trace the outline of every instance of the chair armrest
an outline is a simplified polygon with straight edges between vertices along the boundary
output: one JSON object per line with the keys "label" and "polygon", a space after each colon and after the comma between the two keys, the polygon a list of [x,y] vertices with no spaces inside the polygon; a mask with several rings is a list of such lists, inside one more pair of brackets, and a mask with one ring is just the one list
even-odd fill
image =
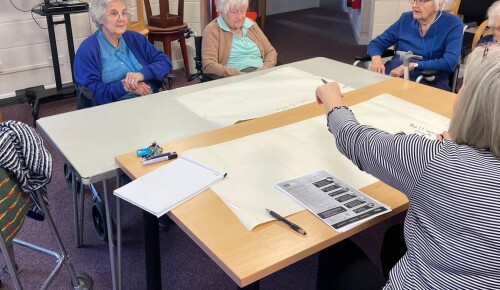
{"label": "chair armrest", "polygon": [[160,87],[161,91],[171,90],[176,77],[171,72],[164,77]]}
{"label": "chair armrest", "polygon": [[420,74],[424,77],[429,77],[436,76],[439,72],[435,70],[423,70],[425,71],[421,71]]}

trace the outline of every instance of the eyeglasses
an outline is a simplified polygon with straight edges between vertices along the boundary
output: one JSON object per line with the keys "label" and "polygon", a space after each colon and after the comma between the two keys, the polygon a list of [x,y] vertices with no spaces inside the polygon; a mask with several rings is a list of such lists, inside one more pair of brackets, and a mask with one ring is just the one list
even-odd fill
{"label": "eyeglasses", "polygon": [[116,10],[113,10],[107,14],[114,19],[118,19],[120,15],[123,18],[128,18],[130,17],[130,13],[128,11],[124,11],[120,12]]}
{"label": "eyeglasses", "polygon": [[235,15],[246,15],[246,10],[233,10],[229,11],[229,14],[237,16]]}
{"label": "eyeglasses", "polygon": [[426,4],[428,2],[433,1],[435,0],[409,0],[409,2],[412,6],[416,1],[417,4],[421,6],[422,5]]}

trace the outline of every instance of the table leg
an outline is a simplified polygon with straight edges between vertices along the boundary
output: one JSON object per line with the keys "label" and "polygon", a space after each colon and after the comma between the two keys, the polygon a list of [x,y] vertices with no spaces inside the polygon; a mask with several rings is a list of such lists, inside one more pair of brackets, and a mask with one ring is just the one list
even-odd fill
{"label": "table leg", "polygon": [[85,192],[85,187],[83,183],[84,182],[80,182],[80,188],[79,195],[80,193],[79,212],[79,244],[82,245],[83,245],[83,230],[84,212]]}
{"label": "table leg", "polygon": [[161,290],[161,263],[160,252],[159,233],[158,218],[146,211],[143,211],[144,234],[145,246],[145,254],[147,289],[150,290]]}
{"label": "table leg", "polygon": [[117,275],[115,264],[116,261],[115,256],[114,233],[113,235],[112,222],[109,200],[108,191],[108,184],[107,180],[103,180],[103,190],[106,218],[108,237],[108,244],[110,256],[111,271],[113,288],[115,290],[119,289],[117,284],[116,273]]}
{"label": "table leg", "polygon": [[[120,198],[116,197],[116,219],[117,241],[117,258],[116,256],[117,264],[117,284],[118,289],[122,289],[122,276],[121,259],[122,245],[121,224],[121,211]],[[116,179],[117,188],[118,187],[122,186],[120,177],[120,173]]]}
{"label": "table leg", "polygon": [[[80,233],[84,230],[80,227],[80,220],[78,196],[78,191],[77,187],[76,174],[72,167],[70,170],[72,172],[71,177],[71,189],[73,197],[74,224],[75,244],[75,246],[78,248],[82,246],[82,238],[81,240],[82,234]],[[80,193],[83,194],[83,192]]]}

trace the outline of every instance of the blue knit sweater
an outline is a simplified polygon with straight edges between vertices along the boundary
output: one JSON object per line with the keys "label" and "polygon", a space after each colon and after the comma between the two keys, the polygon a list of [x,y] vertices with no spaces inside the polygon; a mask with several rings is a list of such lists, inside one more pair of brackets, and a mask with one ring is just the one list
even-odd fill
{"label": "blue knit sweater", "polygon": [[[418,71],[427,70],[436,70],[444,73],[438,76],[437,84],[432,86],[440,87],[440,81],[445,81],[447,87],[447,82],[448,74],[454,71],[459,61],[463,37],[463,24],[460,18],[449,13],[443,12],[431,26],[423,38],[419,31],[419,23],[413,17],[413,12],[404,12],[400,18],[383,33],[369,43],[368,48],[368,53],[370,56],[381,55],[384,50],[396,44],[398,51],[411,51],[415,54],[423,57],[423,60],[417,61],[419,65],[416,71],[410,72],[410,78],[414,79],[419,75]],[[392,60],[386,63],[386,71],[387,75],[393,69],[403,64],[396,55]]]}
{"label": "blue knit sweater", "polygon": [[[84,86],[94,93],[94,102],[99,105],[117,101],[123,96],[127,94],[121,81],[106,83],[101,81],[101,56],[98,39],[95,33],[82,42],[75,56],[74,65],[74,75],[77,86]],[[134,31],[126,31],[122,36],[122,38],[138,61],[144,66],[140,71],[144,77],[144,81],[148,81],[155,84],[155,87],[159,87],[164,77],[171,71],[172,67],[171,62],[167,55],[157,49],[142,35]]]}

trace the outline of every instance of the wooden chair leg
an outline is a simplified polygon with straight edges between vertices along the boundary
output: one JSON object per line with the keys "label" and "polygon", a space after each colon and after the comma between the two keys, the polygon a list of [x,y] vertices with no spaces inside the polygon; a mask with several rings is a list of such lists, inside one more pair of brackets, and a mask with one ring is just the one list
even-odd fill
{"label": "wooden chair leg", "polygon": [[179,40],[180,45],[183,59],[183,61],[185,69],[186,77],[188,77],[190,76],[189,59],[188,57],[186,45],[185,38],[182,36]]}
{"label": "wooden chair leg", "polygon": [[163,45],[165,54],[172,60],[171,42],[171,41],[168,37],[168,36],[163,39]]}

